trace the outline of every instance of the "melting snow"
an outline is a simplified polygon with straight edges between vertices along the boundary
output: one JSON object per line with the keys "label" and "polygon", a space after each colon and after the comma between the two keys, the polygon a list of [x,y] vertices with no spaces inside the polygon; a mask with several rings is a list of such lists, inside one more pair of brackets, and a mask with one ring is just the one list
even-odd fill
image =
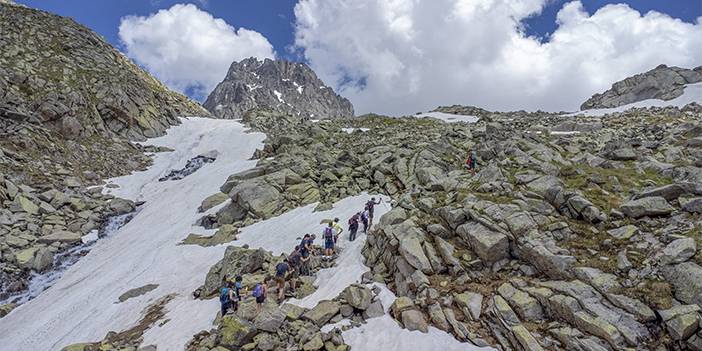
{"label": "melting snow", "polygon": [[304,87],[300,85],[297,82],[293,82],[293,84],[296,88],[298,93],[301,94],[302,94]]}
{"label": "melting snow", "polygon": [[454,114],[439,112],[425,112],[415,116],[421,118],[435,118],[450,123],[458,122],[475,123],[480,119],[476,116],[466,115],[462,115]]}
{"label": "melting snow", "polygon": [[682,107],[692,102],[702,103],[702,83],[697,83],[693,84],[689,84],[685,87],[683,95],[677,98],[667,101],[656,99],[649,99],[626,105],[614,108],[596,109],[581,111],[565,115],[566,116],[575,116],[579,115],[590,116],[601,116],[612,113],[622,112],[632,108],[662,107],[669,106],[673,106]]}
{"label": "melting snow", "polygon": [[361,132],[365,132],[371,130],[368,128],[341,128],[341,130],[345,132],[350,134],[352,133],[356,130],[360,130]]}
{"label": "melting snow", "polygon": [[282,99],[282,94],[276,90],[273,91],[279,102],[284,103],[286,102]]}
{"label": "melting snow", "polygon": [[[229,175],[253,167],[256,161],[247,160],[256,149],[261,147],[265,136],[260,133],[245,133],[245,126],[233,121],[201,118],[182,119],[183,124],[170,128],[166,136],[148,140],[147,144],[171,147],[177,151],[156,154],[152,168],[113,180],[121,187],[112,190],[113,194],[124,198],[147,201],[132,220],[110,237],[98,241],[87,255],[68,269],[53,286],[0,320],[0,330],[13,332],[0,332],[0,345],[6,350],[55,350],[72,343],[101,340],[108,331],[120,331],[128,328],[138,321],[144,308],[160,297],[174,292],[178,296],[166,306],[168,323],[148,330],[144,336],[144,345],[156,344],[160,350],[180,350],[195,332],[210,328],[219,305],[216,299],[206,301],[194,300],[190,294],[203,283],[207,271],[222,257],[225,246],[207,247],[176,245],[191,232],[212,234],[192,225],[201,215],[196,210],[204,198],[219,191],[219,187]],[[170,169],[183,167],[189,159],[209,150],[217,150],[221,153],[215,162],[204,165],[201,170],[181,180],[165,182],[156,181]],[[121,303],[115,303],[120,295],[130,289],[153,283],[160,287],[146,294]]]}

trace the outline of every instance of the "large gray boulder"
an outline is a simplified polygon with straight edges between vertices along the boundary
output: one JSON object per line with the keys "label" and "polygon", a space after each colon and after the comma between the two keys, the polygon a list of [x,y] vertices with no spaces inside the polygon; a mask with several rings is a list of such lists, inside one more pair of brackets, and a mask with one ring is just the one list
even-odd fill
{"label": "large gray boulder", "polygon": [[326,324],[334,316],[339,313],[341,305],[339,302],[335,301],[328,300],[324,300],[319,302],[316,306],[302,315],[302,318],[308,320],[316,325],[320,327]]}
{"label": "large gray boulder", "polygon": [[235,276],[252,273],[262,269],[267,259],[270,259],[270,254],[261,249],[256,250],[243,248],[234,246],[229,246],[226,250],[223,259],[213,266],[212,266],[207,274],[202,290],[203,296],[210,296],[216,293],[221,286],[224,279],[233,281]]}
{"label": "large gray boulder", "polygon": [[504,234],[491,230],[479,223],[475,222],[470,222],[459,226],[456,230],[457,234],[467,242],[478,256],[484,261],[490,263],[500,260],[509,256],[509,239]]}
{"label": "large gray boulder", "polygon": [[346,99],[335,93],[331,88],[326,86],[305,63],[266,59],[262,61],[252,57],[241,61],[232,63],[225,78],[210,94],[204,104],[205,108],[218,117],[237,119],[242,118],[247,111],[257,108],[263,107],[294,116],[298,116],[306,118],[329,118],[352,117],[354,113],[352,104]]}
{"label": "large gray boulder", "polygon": [[283,323],[286,317],[286,313],[279,308],[275,305],[271,304],[268,304],[263,307],[259,313],[253,321],[254,325],[257,329],[273,333],[277,332]]}
{"label": "large gray boulder", "polygon": [[666,200],[665,198],[658,196],[651,196],[653,197],[648,197],[632,200],[625,203],[620,207],[621,212],[632,218],[638,218],[646,216],[658,216],[670,214],[674,209]]}
{"label": "large gray boulder", "polygon": [[243,181],[232,188],[228,195],[232,198],[232,203],[237,205],[241,208],[252,213],[256,216],[264,219],[272,217],[281,207],[283,203],[283,197],[279,190],[274,186],[260,179]]}
{"label": "large gray boulder", "polygon": [[411,266],[422,271],[423,272],[429,274],[433,272],[430,262],[423,250],[421,238],[411,235],[400,238],[399,252]]}
{"label": "large gray boulder", "polygon": [[613,84],[611,89],[603,93],[594,95],[580,106],[581,110],[604,108],[612,108],[621,106],[644,100],[651,99],[670,100],[682,95],[686,85],[702,81],[702,67],[698,67],[693,70],[676,67],[670,67],[661,65],[647,72],[630,77]]}
{"label": "large gray boulder", "polygon": [[679,264],[665,267],[662,269],[665,279],[673,285],[675,293],[675,297],[679,300],[688,304],[696,304],[702,308],[702,267],[692,262],[685,262]]}
{"label": "large gray boulder", "polygon": [[342,293],[343,298],[345,299],[348,304],[357,309],[362,310],[366,310],[370,306],[373,295],[370,289],[363,285],[355,284],[346,288]]}
{"label": "large gray boulder", "polygon": [[660,257],[660,262],[664,264],[673,264],[680,263],[686,261],[695,255],[697,249],[696,246],[695,239],[687,237],[674,240],[670,243],[663,249],[661,259]]}

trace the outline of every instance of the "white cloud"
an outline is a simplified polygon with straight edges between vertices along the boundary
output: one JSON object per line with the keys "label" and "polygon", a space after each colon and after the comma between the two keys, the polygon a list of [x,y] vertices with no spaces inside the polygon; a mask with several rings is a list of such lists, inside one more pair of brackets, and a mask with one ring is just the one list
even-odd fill
{"label": "white cloud", "polygon": [[662,63],[690,67],[702,64],[702,17],[693,25],[657,12],[641,14],[626,5],[607,5],[591,15],[585,12],[579,0],[565,4],[557,16],[558,29],[544,42],[525,35],[520,20],[539,13],[547,0],[301,0],[296,7],[296,43],[321,78],[352,100],[358,112],[375,112],[395,114],[411,113],[447,104],[469,104],[499,110],[527,109],[574,110],[592,94],[608,89],[614,81],[648,70]]}
{"label": "white cloud", "polygon": [[215,18],[208,13],[200,10],[194,5],[177,4],[168,9],[161,10],[149,16],[129,16],[122,18],[119,28],[119,36],[126,49],[126,54],[172,88],[183,92],[187,91],[198,98],[204,97],[224,78],[231,63],[248,57],[273,58],[275,54],[272,46],[266,38],[258,32],[242,28],[236,29],[228,24],[224,20]]}

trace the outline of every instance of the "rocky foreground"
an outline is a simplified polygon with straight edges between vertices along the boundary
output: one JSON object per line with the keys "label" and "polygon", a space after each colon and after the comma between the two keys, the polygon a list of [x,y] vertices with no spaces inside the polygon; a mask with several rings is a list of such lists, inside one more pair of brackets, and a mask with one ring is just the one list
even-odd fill
{"label": "rocky foreground", "polygon": [[[253,111],[244,118],[254,128],[269,133],[265,148],[256,153],[258,167],[230,177],[218,194],[203,203],[204,208],[231,198],[230,203],[201,223],[235,234],[239,227],[271,217],[301,205],[321,201],[320,208],[338,199],[365,191],[386,193],[394,199],[395,206],[369,235],[363,253],[370,269],[363,280],[384,283],[398,296],[390,311],[405,329],[425,331],[430,325],[453,334],[457,339],[500,349],[541,350],[702,349],[702,334],[699,327],[702,302],[702,255],[699,250],[702,183],[702,109],[694,103],[685,107],[641,109],[601,117],[569,117],[540,113],[493,113],[455,106],[443,110],[481,112],[481,122],[449,124],[430,119],[365,116],[353,119],[316,122],[264,111]],[[367,286],[349,287],[350,291],[308,310],[284,305],[267,304],[264,317],[251,315],[249,306],[236,315],[225,317],[216,329],[197,335],[189,347],[195,350],[249,349],[268,350],[286,346],[304,350],[347,349],[336,331],[322,332],[324,325],[347,318],[363,324],[368,304],[380,300]],[[461,167],[468,148],[477,150],[481,168],[474,176]],[[266,264],[244,272],[237,266],[230,271],[261,276],[272,267]]]}

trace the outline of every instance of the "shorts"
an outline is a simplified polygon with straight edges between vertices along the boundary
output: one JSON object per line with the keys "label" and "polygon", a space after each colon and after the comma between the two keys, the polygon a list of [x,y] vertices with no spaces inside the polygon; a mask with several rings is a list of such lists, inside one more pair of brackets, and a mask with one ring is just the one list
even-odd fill
{"label": "shorts", "polygon": [[265,296],[261,295],[263,296],[256,297],[256,301],[258,304],[262,304],[265,300]]}
{"label": "shorts", "polygon": [[279,288],[280,287],[284,287],[286,281],[284,276],[280,277],[276,277],[276,282]]}
{"label": "shorts", "polygon": [[331,240],[327,239],[326,241],[325,239],[325,249],[334,249],[334,243],[333,239]]}

